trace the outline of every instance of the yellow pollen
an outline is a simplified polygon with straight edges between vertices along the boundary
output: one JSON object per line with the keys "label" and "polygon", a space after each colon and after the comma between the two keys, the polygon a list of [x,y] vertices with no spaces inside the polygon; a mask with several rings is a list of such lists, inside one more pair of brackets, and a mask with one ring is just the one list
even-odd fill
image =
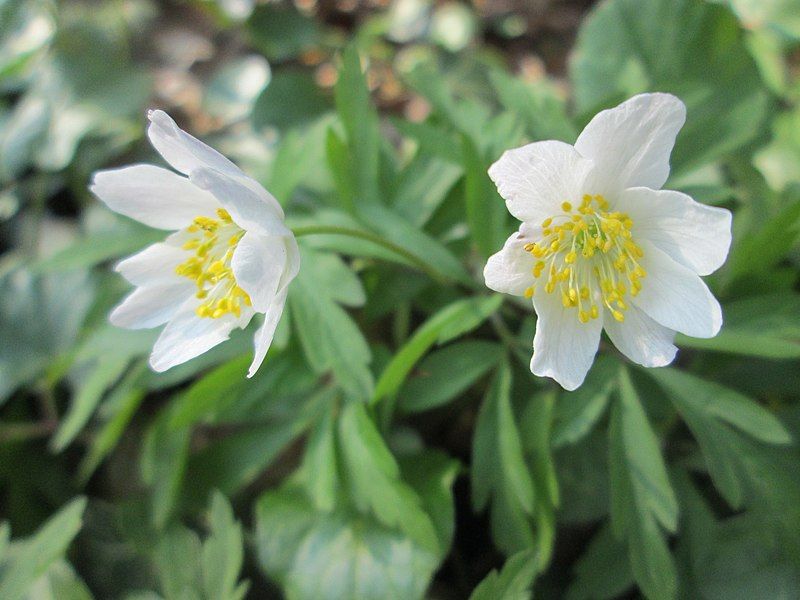
{"label": "yellow pollen", "polygon": [[184,230],[188,235],[195,234],[182,245],[183,250],[195,252],[174,269],[177,275],[191,279],[197,286],[196,298],[204,301],[194,310],[199,317],[217,319],[229,314],[240,317],[243,305],[250,306],[251,301],[247,293],[237,285],[231,265],[234,250],[245,233],[233,221],[229,213],[221,208],[216,211],[217,219],[204,216],[196,217],[190,226]]}
{"label": "yellow pollen", "polygon": [[[543,277],[544,291],[549,294],[557,292],[565,308],[576,308],[576,317],[581,324],[599,318],[601,308],[616,320],[622,323],[629,303],[626,297],[638,295],[642,288],[641,281],[647,274],[639,262],[644,253],[633,237],[634,222],[627,214],[609,210],[609,203],[602,195],[585,194],[573,213],[573,203],[565,200],[561,205],[562,212],[542,220],[542,231],[539,238],[523,246],[525,250],[537,259],[531,271],[535,278]],[[533,296],[535,285],[525,290],[524,295],[528,298]]]}

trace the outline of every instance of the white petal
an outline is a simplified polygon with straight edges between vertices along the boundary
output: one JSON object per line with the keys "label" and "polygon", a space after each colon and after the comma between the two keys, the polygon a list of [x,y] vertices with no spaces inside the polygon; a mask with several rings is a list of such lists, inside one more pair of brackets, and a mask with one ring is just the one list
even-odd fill
{"label": "white petal", "polygon": [[669,158],[678,132],[685,122],[686,112],[684,104],[673,95],[661,93],[637,95],[616,107],[599,113],[593,118],[580,135],[575,146],[582,156],[592,159],[597,167],[588,193],[613,195],[626,187],[642,186],[658,189],[665,183],[669,174]]}
{"label": "white petal", "polygon": [[149,226],[160,229],[175,230],[185,227],[197,216],[206,215],[213,216],[220,205],[211,194],[197,187],[186,178],[165,169],[150,165],[136,165],[119,169],[102,171],[95,174],[90,190],[111,209],[118,213],[137,220]]}
{"label": "white petal", "polygon": [[641,241],[639,244],[645,254],[640,262],[648,274],[641,280],[642,290],[631,302],[640,308],[661,325],[693,337],[710,338],[717,334],[722,324],[722,315],[720,305],[705,284],[696,273],[675,261],[649,241]]}
{"label": "white petal", "polygon": [[294,235],[284,236],[284,241],[287,253],[286,263],[282,277],[278,287],[279,292],[288,286],[291,281],[295,278],[299,271],[300,267],[300,251],[296,239]]}
{"label": "white petal", "polygon": [[188,175],[197,168],[208,167],[236,176],[244,176],[243,172],[233,163],[218,152],[194,137],[179,128],[172,118],[166,113],[160,110],[153,110],[148,113],[148,117],[151,122],[147,134],[152,144],[168,163],[177,170]]}
{"label": "white petal", "polygon": [[508,238],[501,250],[490,257],[484,269],[484,277],[486,286],[495,291],[519,296],[524,295],[525,290],[533,285],[536,281],[532,273],[536,260],[530,253],[524,250],[525,244],[534,241],[532,237],[526,234],[526,229],[524,225],[519,231]]}
{"label": "white petal", "polygon": [[674,331],[659,324],[635,306],[629,306],[624,313],[625,317],[624,322],[618,322],[610,316],[604,320],[605,328],[612,342],[624,355],[634,362],[646,367],[660,367],[670,364],[676,355],[677,349],[673,343],[675,335]]}
{"label": "white petal", "polygon": [[155,344],[150,359],[150,365],[156,372],[162,372],[202,354],[229,338],[230,332],[236,327],[244,327],[254,314],[251,310],[244,311],[239,319],[230,314],[218,319],[197,317],[195,310],[200,301],[192,297],[183,303],[177,312],[164,329]]}
{"label": "white petal", "polygon": [[240,240],[234,253],[231,264],[237,284],[249,295],[254,309],[258,312],[266,312],[270,305],[277,291],[287,261],[287,251],[283,236],[262,236],[253,232],[248,232]]}
{"label": "white petal", "polygon": [[288,288],[284,287],[273,299],[272,303],[265,312],[265,319],[263,325],[257,332],[254,339],[255,350],[254,357],[248,372],[248,378],[253,376],[257,371],[264,359],[270,346],[278,323],[284,309]]}
{"label": "white petal", "polygon": [[238,180],[240,184],[249,189],[283,218],[283,211],[276,199],[254,180],[249,177],[231,161],[212,148],[179,128],[173,120],[164,111],[156,110],[147,114],[152,123],[148,129],[148,135],[153,145],[174,168],[188,175],[199,169],[209,168]]}
{"label": "white petal", "polygon": [[112,312],[109,319],[114,326],[130,329],[145,329],[159,326],[170,320],[186,300],[194,291],[194,285],[189,281],[183,282],[174,277],[174,282],[170,284],[144,287],[139,287],[126,297]]}
{"label": "white petal", "polygon": [[[230,214],[234,221],[244,229],[256,232],[266,236],[273,235],[290,235],[290,231],[284,226],[282,210],[278,211],[277,204],[273,197],[271,202],[266,200],[264,194],[270,197],[264,189],[259,187],[263,194],[258,193],[245,183],[244,178],[231,176],[216,170],[208,168],[201,168],[190,173],[190,179],[197,185],[213,194]],[[249,180],[250,184],[258,185],[254,181]]]}
{"label": "white petal", "polygon": [[592,161],[585,159],[569,144],[556,141],[543,141],[506,151],[488,170],[489,175],[496,185],[500,195],[505,199],[509,212],[519,220],[537,224],[549,217],[561,212],[561,205],[564,201],[577,202],[582,197],[584,181],[592,169],[593,165]]}
{"label": "white petal", "polygon": [[635,239],[646,238],[676,261],[701,275],[707,275],[718,269],[726,260],[731,242],[731,212],[725,209],[700,204],[687,195],[676,191],[662,190],[657,191],[642,187],[626,189],[615,202],[615,209],[629,214],[634,224],[632,231]]}
{"label": "white petal", "polygon": [[533,301],[538,317],[534,342],[534,350],[530,371],[539,376],[553,377],[565,390],[572,391],[582,384],[597,352],[603,321],[602,317],[582,324],[578,319],[576,308],[564,308],[557,293],[548,293],[538,289]]}
{"label": "white petal", "polygon": [[170,243],[161,242],[153,244],[136,254],[123,260],[116,265],[115,270],[133,284],[139,286],[149,286],[171,282],[178,278],[175,272],[175,268],[189,257],[189,253],[178,246]]}

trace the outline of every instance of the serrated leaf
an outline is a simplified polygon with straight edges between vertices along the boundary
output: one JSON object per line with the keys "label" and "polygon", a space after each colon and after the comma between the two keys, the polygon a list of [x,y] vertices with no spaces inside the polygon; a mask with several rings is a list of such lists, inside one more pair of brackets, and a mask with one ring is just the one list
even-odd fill
{"label": "serrated leaf", "polygon": [[524,550],[510,557],[503,566],[502,571],[492,570],[476,588],[470,596],[470,600],[529,600],[532,596],[532,585],[537,572],[537,561],[535,553],[530,550]]}
{"label": "serrated leaf", "polygon": [[6,564],[0,573],[0,597],[6,600],[20,600],[25,597],[36,580],[48,570],[50,566],[62,557],[82,526],[82,518],[86,505],[86,499],[80,496],[63,507],[30,537],[22,541],[13,543],[19,545],[11,564]]}
{"label": "serrated leaf", "polygon": [[402,533],[382,525],[371,518],[340,509],[330,513],[317,513],[298,488],[289,485],[263,495],[256,506],[256,545],[261,566],[269,574],[280,581],[288,600],[335,600],[341,598],[357,598],[367,600],[381,600],[385,598],[406,598],[413,600],[421,598],[438,563],[438,557]]}
{"label": "serrated leaf", "polygon": [[421,500],[413,490],[400,479],[399,467],[362,404],[350,403],[343,410],[339,420],[338,443],[341,450],[344,471],[353,501],[360,511],[371,513],[381,522],[392,528],[400,529],[422,547],[437,555],[440,551],[437,535],[430,518],[422,508]]}

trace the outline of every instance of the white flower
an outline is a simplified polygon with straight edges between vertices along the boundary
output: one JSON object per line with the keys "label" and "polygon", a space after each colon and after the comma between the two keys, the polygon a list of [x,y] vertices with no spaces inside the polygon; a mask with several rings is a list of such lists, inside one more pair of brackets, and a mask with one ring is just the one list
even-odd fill
{"label": "white flower", "polygon": [[702,205],[679,191],[659,190],[669,175],[669,157],[677,134],[685,120],[685,105],[671,94],[642,94],[595,116],[573,146],[559,141],[542,141],[505,152],[488,170],[511,214],[523,222],[501,251],[491,257],[484,270],[486,285],[497,291],[531,298],[538,317],[531,370],[536,375],[552,377],[568,391],[577,388],[583,381],[595,355],[603,327],[616,347],[631,360],[647,367],[667,366],[678,351],[673,343],[676,331],[702,339],[715,336],[723,323],[720,306],[699,276],[711,274],[725,262],[731,240],[731,214],[727,210]]}
{"label": "white flower", "polygon": [[167,324],[155,344],[149,361],[153,369],[160,372],[192,359],[227,339],[234,328],[244,328],[256,312],[265,314],[264,323],[255,335],[255,355],[247,376],[252,376],[264,359],[285,304],[288,286],[299,269],[299,251],[293,234],[285,227],[283,210],[274,197],[222,155],[185,132],[163,111],[150,111],[149,140],[169,164],[188,178],[163,168],[142,164],[96,173],[90,190],[112,210],[155,228],[175,231],[164,240],[119,263],[115,269],[137,287],[111,314],[111,323],[129,329],[151,328]]}

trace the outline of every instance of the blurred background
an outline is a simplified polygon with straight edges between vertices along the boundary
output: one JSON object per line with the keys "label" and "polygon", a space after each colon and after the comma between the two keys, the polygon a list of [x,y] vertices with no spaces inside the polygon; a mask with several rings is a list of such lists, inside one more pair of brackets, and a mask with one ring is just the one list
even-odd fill
{"label": "blurred background", "polygon": [[[0,520],[0,598],[468,598],[520,598],[532,585],[545,598],[800,598],[800,456],[789,440],[800,432],[800,252],[800,4],[795,0],[339,0],[106,0],[0,0]],[[597,111],[641,91],[671,91],[686,102],[689,116],[672,159],[671,187],[736,212],[730,262],[709,281],[725,308],[726,326],[715,340],[683,339],[674,382],[651,379],[606,347],[583,390],[569,395],[525,371],[535,321],[532,312],[482,290],[481,266],[515,227],[485,170],[506,149],[539,138],[571,142]],[[270,190],[286,208],[290,225],[329,224],[365,227],[421,254],[453,285],[446,286],[387,258],[374,244],[324,236],[303,239],[303,267],[266,364],[252,382],[243,380],[253,341],[249,332],[161,376],[147,370],[146,359],[158,331],[120,331],[107,324],[108,312],[130,288],[109,266],[164,236],[108,211],[86,189],[94,170],[141,162],[164,164],[143,137],[149,108],[164,108],[185,129],[222,152]],[[627,438],[613,428],[613,410],[629,377],[644,411]],[[437,530],[435,551],[399,524],[419,513]],[[377,220],[358,211],[365,176],[388,212]],[[379,407],[347,431],[347,405],[368,398]],[[665,473],[652,490],[636,489],[634,474],[643,467]],[[627,459],[609,455],[620,434]],[[375,507],[397,503],[397,519]],[[627,485],[635,498],[614,506]],[[387,383],[387,365],[403,373]],[[370,491],[351,484],[362,475]]]}

